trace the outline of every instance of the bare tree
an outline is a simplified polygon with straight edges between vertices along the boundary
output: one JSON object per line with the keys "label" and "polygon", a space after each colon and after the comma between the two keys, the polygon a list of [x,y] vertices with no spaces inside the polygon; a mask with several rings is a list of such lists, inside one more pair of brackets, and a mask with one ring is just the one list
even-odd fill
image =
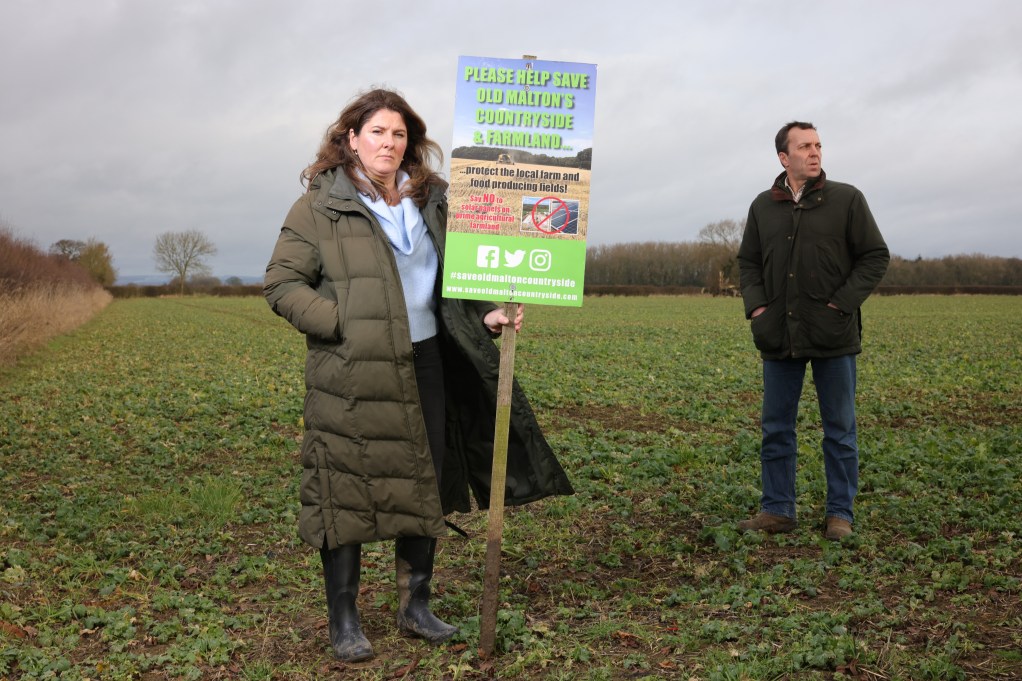
{"label": "bare tree", "polygon": [[86,243],[78,240],[62,239],[50,245],[49,252],[54,255],[66,258],[72,261],[77,261],[86,247]]}
{"label": "bare tree", "polygon": [[205,261],[206,257],[213,255],[217,252],[216,246],[199,230],[189,230],[182,232],[167,232],[158,236],[154,248],[153,254],[157,269],[161,272],[175,274],[180,286],[180,291],[183,296],[185,283],[190,275],[209,274],[212,270]]}
{"label": "bare tree", "polygon": [[737,221],[733,219],[723,219],[706,225],[699,230],[698,237],[700,242],[707,243],[725,248],[729,252],[737,254],[744,232],[745,220]]}
{"label": "bare tree", "polygon": [[716,294],[725,294],[734,295],[738,293],[736,283],[738,278],[737,255],[744,234],[745,220],[723,219],[706,225],[698,233],[699,241],[709,247],[712,273],[707,277],[706,286]]}

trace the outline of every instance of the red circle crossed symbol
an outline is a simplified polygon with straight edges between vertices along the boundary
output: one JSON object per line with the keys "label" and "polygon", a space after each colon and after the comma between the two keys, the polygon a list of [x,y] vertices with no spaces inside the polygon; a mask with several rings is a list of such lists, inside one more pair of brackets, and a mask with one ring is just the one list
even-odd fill
{"label": "red circle crossed symbol", "polygon": [[[548,196],[540,199],[533,206],[531,213],[532,221],[536,228],[545,233],[550,234],[556,234],[561,232],[569,226],[571,216],[570,211],[564,201],[557,197],[553,196]],[[557,204],[547,215],[540,220],[537,217],[536,210],[540,205],[547,201],[551,201]],[[551,222],[550,228],[545,228],[544,224],[551,221],[554,215],[562,209],[566,215],[561,228],[553,227]]]}

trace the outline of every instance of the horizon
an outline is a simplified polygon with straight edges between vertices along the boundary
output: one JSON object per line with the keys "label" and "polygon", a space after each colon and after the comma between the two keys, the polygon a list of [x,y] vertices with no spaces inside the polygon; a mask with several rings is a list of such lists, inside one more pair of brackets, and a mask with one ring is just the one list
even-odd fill
{"label": "horizon", "polygon": [[[175,276],[171,275],[158,273],[137,274],[118,275],[113,285],[118,286],[131,284],[164,285],[170,282]],[[972,253],[960,253],[934,257],[907,257],[892,253],[891,258],[910,262],[921,261],[938,261],[946,259],[979,257],[984,258],[1005,260],[1009,261],[1022,259],[1017,256],[1002,256],[976,252]],[[214,273],[210,275],[224,282],[228,279],[234,277],[240,278],[245,286],[263,282],[265,274],[251,275],[230,274],[221,276]],[[600,247],[610,247],[633,244],[658,243],[694,243],[692,242],[623,242],[616,244],[601,244]]]}

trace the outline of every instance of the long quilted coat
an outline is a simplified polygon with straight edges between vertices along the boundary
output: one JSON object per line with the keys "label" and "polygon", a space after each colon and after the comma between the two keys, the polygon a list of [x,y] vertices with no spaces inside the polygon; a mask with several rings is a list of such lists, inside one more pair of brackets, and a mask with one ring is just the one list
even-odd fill
{"label": "long quilted coat", "polygon": [[[443,489],[438,490],[418,398],[408,321],[401,284],[391,246],[374,216],[358,198],[354,188],[342,171],[322,173],[288,213],[265,275],[264,293],[271,308],[306,336],[307,350],[299,532],[303,540],[318,548],[408,536],[442,536],[446,531],[442,516],[452,511],[470,511],[470,488],[480,508],[488,508],[499,353],[481,319],[493,303],[441,298],[439,309],[447,398],[447,446],[442,477]],[[505,504],[519,505],[552,495],[573,493],[570,483],[540,431],[526,397],[516,383],[513,395]],[[442,263],[446,220],[445,187],[436,187],[421,211]]]}

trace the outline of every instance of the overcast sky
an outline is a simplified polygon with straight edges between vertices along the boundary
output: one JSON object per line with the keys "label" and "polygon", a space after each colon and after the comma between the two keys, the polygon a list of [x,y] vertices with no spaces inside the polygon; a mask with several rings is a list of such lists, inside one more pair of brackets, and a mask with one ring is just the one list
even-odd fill
{"label": "overcast sky", "polygon": [[354,93],[374,84],[399,89],[427,122],[432,137],[450,154],[458,55],[518,58],[527,53],[545,60],[597,64],[597,78],[589,245],[644,241],[693,241],[706,223],[726,218],[744,219],[750,202],[781,170],[771,143],[776,130],[791,118],[815,122],[824,145],[823,166],[832,179],[853,183],[863,190],[893,253],[906,257],[975,253],[1022,257],[1022,3],[1015,0],[864,0],[802,4],[758,1],[544,0],[346,2],[342,0],[4,0],[0,5],[0,220],[44,249],[59,239],[97,239],[109,245],[121,276],[155,274],[152,245],[160,232],[200,229],[215,242],[214,275],[261,276],[286,211],[301,192],[299,173],[313,157],[324,130]]}

